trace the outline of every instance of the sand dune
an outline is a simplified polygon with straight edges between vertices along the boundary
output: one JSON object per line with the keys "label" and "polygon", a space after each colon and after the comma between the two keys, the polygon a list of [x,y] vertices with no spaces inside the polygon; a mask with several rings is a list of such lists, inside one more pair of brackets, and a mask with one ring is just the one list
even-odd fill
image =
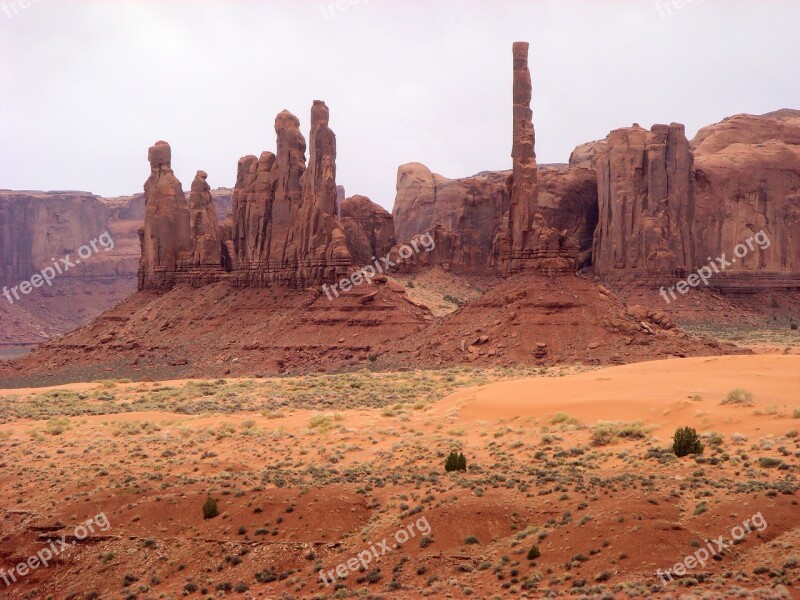
{"label": "sand dune", "polygon": [[[780,433],[786,429],[786,419],[792,420],[793,410],[800,408],[800,356],[734,356],[680,359],[625,365],[561,378],[543,378],[512,380],[457,392],[439,403],[437,410],[447,413],[457,409],[459,418],[466,421],[507,419],[517,417],[550,420],[558,413],[565,413],[588,425],[603,421],[639,421],[668,429],[670,436],[677,426],[692,425],[702,432],[714,430],[720,433]],[[734,388],[744,388],[753,393],[753,406],[720,405],[720,401]]]}

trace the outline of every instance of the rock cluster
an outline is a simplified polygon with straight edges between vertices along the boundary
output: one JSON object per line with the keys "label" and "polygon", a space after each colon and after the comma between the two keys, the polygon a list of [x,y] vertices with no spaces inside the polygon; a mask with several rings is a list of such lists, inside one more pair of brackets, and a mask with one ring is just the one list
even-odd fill
{"label": "rock cluster", "polygon": [[147,289],[165,291],[180,283],[203,285],[217,280],[221,274],[219,234],[217,227],[217,218],[209,186],[206,182],[207,175],[200,170],[192,186],[191,203],[187,201],[181,184],[171,168],[171,148],[167,142],[159,141],[149,150],[148,157],[152,172],[145,185],[145,212],[144,227],[139,230],[141,249],[141,257],[138,275],[138,286],[140,290]]}
{"label": "rock cluster", "polygon": [[142,232],[142,264],[140,270],[140,289],[166,290],[178,283],[200,285],[226,278],[235,286],[265,286],[274,283],[303,287],[332,281],[347,270],[352,261],[346,244],[344,231],[337,218],[336,137],[329,127],[329,110],[322,101],[315,101],[311,113],[310,156],[306,166],[306,142],[301,132],[299,119],[287,111],[280,112],[275,121],[277,153],[263,152],[260,157],[246,156],[239,161],[236,186],[234,190],[230,221],[219,228],[205,173],[200,171],[193,184],[189,204],[170,167],[169,146],[161,141],[150,150],[151,176],[145,186],[146,205],[145,226]]}

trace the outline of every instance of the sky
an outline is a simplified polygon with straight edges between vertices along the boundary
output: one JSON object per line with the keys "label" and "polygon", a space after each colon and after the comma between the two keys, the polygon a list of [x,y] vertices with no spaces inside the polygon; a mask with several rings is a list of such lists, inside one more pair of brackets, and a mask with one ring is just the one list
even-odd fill
{"label": "sky", "polygon": [[274,117],[287,108],[300,118],[302,131],[308,137],[310,107],[316,98],[327,101],[338,142],[338,179],[349,195],[363,194],[390,210],[394,201],[398,165],[421,161],[435,172],[452,178],[511,168],[512,90],[512,42],[530,41],[534,120],[539,163],[566,162],[575,145],[604,137],[614,128],[681,121],[691,138],[699,128],[740,112],[760,114],[781,108],[800,108],[799,36],[800,2],[795,0],[337,0],[101,0],[0,0],[0,189],[83,190],[107,197],[139,193],[149,174],[146,151],[156,140],[167,140],[173,149],[173,168],[187,190],[198,168],[208,172],[211,187],[233,187],[239,157],[275,149]]}

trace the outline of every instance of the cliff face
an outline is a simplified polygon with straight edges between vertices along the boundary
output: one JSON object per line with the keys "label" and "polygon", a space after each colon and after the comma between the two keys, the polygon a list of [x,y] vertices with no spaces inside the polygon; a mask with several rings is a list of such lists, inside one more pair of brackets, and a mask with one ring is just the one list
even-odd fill
{"label": "cliff face", "polygon": [[692,176],[693,156],[682,125],[655,125],[650,132],[638,126],[614,131],[608,136],[606,149],[597,161],[599,221],[594,240],[593,260],[596,272],[612,277],[636,274],[643,278],[673,277],[690,271],[695,263],[693,250],[692,227],[695,209]]}
{"label": "cliff face", "polygon": [[[438,265],[456,274],[501,275],[505,268],[504,261],[509,252],[509,215],[511,204],[511,171],[487,172],[468,178],[451,180],[434,173],[418,162],[399,167],[397,193],[393,214],[398,243],[403,243],[416,235],[431,232],[436,240],[436,248],[423,264]],[[542,256],[549,254],[556,259],[569,247],[577,267],[590,261],[593,235],[597,222],[597,190],[595,172],[586,169],[566,167],[542,167],[537,169],[537,216],[534,222],[533,235]]]}
{"label": "cliff face", "polygon": [[695,189],[697,201],[694,229],[697,261],[704,263],[725,253],[730,257],[734,255],[735,248],[763,230],[767,240],[737,259],[714,284],[724,289],[747,292],[759,289],[794,287],[800,286],[800,117],[782,118],[780,112],[775,116],[738,115],[701,130],[692,142],[696,157]]}
{"label": "cliff face", "polygon": [[503,251],[507,248],[508,213],[510,204],[509,182],[511,173],[506,172],[482,174],[474,177],[452,180],[433,173],[419,162],[400,166],[398,171],[397,194],[393,212],[397,243],[406,243],[415,236],[430,232],[435,233],[436,249],[428,261],[460,274],[488,274],[501,272]]}
{"label": "cliff face", "polygon": [[[672,282],[724,256],[729,260],[723,272],[716,273],[711,286],[735,293],[751,293],[763,289],[800,288],[800,118],[797,111],[779,111],[765,116],[737,115],[701,130],[690,144],[685,138],[683,125],[656,126],[649,132],[637,126],[611,132],[595,162],[597,168],[600,220],[595,236],[593,260],[596,272],[610,278],[634,277],[645,281]],[[591,162],[596,145],[577,148],[572,160],[583,163]]]}
{"label": "cliff face", "polygon": [[368,265],[373,263],[376,258],[384,257],[396,243],[393,218],[390,213],[366,197],[357,195],[346,199],[341,203],[340,212],[340,219],[345,235],[348,249],[355,265]]}
{"label": "cliff face", "polygon": [[576,167],[539,167],[539,211],[550,228],[558,233],[559,248],[571,247],[573,255],[577,248],[576,268],[581,268],[591,264],[594,234],[598,223],[598,201],[597,180],[595,171],[589,169]]}
{"label": "cliff face", "polygon": [[61,257],[102,234],[107,228],[106,208],[99,198],[87,193],[76,192],[71,193],[0,192],[0,281],[11,283],[30,278],[33,273],[52,263],[52,258]]}
{"label": "cliff face", "polygon": [[[104,199],[85,192],[24,192],[0,191],[0,288],[12,289],[69,255],[69,260],[74,263],[80,248],[94,241],[98,251],[53,279],[50,285],[44,285],[17,299],[11,294],[11,302],[4,296],[0,296],[0,345],[26,345],[40,342],[52,336],[67,332],[103,312],[135,291],[139,249],[136,231],[140,224],[134,198]],[[97,241],[107,232],[112,240],[104,237],[105,247]]]}

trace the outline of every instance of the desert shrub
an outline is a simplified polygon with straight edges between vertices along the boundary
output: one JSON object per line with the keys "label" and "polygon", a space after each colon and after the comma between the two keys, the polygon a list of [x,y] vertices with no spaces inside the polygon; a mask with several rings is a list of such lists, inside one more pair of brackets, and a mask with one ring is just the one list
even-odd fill
{"label": "desert shrub", "polygon": [[677,429],[674,436],[673,450],[676,456],[681,457],[694,454],[695,455],[703,453],[704,447],[695,429],[687,427]]}
{"label": "desert shrub", "polygon": [[624,423],[610,422],[602,422],[597,424],[593,430],[591,438],[591,442],[593,446],[606,446],[615,442],[620,439],[632,440],[639,439],[647,439],[648,433],[641,422]]}
{"label": "desert shrub", "polygon": [[541,555],[538,545],[533,545],[528,552],[527,556],[527,560],[531,561],[534,560],[538,559]]}
{"label": "desert shrub", "polygon": [[737,405],[752,406],[753,402],[753,394],[748,390],[741,388],[736,388],[728,393],[725,398],[721,402],[722,405]]}
{"label": "desert shrub", "polygon": [[45,429],[45,433],[53,436],[60,435],[71,427],[70,421],[67,419],[52,418],[47,421]]}
{"label": "desert shrub", "polygon": [[443,299],[447,302],[453,304],[457,306],[462,306],[466,303],[465,302],[459,298],[449,294],[443,296]]}
{"label": "desert shrub", "polygon": [[255,578],[258,583],[271,583],[279,579],[274,569],[271,567],[255,574]]}
{"label": "desert shrub", "polygon": [[464,544],[471,545],[476,545],[480,544],[480,540],[476,536],[472,535],[468,535],[464,540]]}
{"label": "desert shrub", "polygon": [[467,462],[463,453],[458,453],[452,450],[446,459],[445,464],[445,468],[446,472],[461,471],[466,472],[467,468]]}
{"label": "desert shrub", "polygon": [[763,468],[774,468],[780,466],[783,462],[782,460],[775,458],[761,457],[763,458],[759,458],[759,465]]}
{"label": "desert shrub", "polygon": [[369,571],[366,575],[366,579],[368,583],[373,584],[378,583],[383,577],[381,570],[376,568]]}
{"label": "desert shrub", "polygon": [[219,513],[217,503],[215,499],[209,496],[205,502],[202,508],[204,519],[208,520],[216,517]]}
{"label": "desert shrub", "polygon": [[793,418],[798,419],[800,419],[800,408],[797,408],[793,410]]}
{"label": "desert shrub", "polygon": [[551,424],[555,425],[559,424],[572,425],[579,423],[577,419],[568,415],[564,413],[557,413],[551,421]]}

